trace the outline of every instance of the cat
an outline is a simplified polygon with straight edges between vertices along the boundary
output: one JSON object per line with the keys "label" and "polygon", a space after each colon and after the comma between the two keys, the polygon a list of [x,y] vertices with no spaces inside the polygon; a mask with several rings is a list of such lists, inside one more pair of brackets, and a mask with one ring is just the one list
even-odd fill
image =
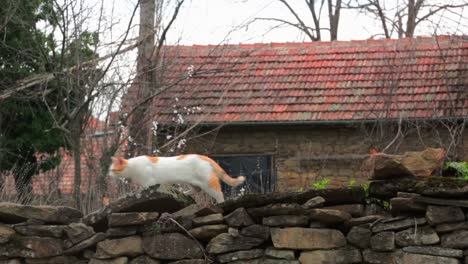
{"label": "cat", "polygon": [[213,198],[219,203],[224,202],[224,196],[221,189],[220,180],[231,186],[237,186],[243,183],[246,179],[243,175],[236,178],[231,178],[215,161],[208,157],[196,154],[188,154],[179,156],[165,157],[139,156],[128,159],[112,157],[113,162],[109,169],[109,174],[115,177],[129,179],[141,186],[145,188],[157,184],[187,183],[200,188]]}

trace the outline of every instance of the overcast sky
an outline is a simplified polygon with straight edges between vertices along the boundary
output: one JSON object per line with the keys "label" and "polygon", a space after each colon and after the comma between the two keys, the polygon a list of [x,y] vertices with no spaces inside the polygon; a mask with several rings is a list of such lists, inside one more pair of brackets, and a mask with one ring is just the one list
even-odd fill
{"label": "overcast sky", "polygon": [[[269,31],[272,26],[277,24],[273,22],[259,21],[252,23],[247,27],[241,27],[256,17],[275,17],[295,22],[293,16],[276,0],[186,0],[173,28],[168,37],[169,44],[179,43],[184,45],[203,44],[277,42],[286,42],[309,41],[300,31],[289,26],[285,26]],[[338,36],[339,40],[366,39],[382,32],[378,21],[355,10],[343,10],[341,14]],[[119,35],[117,31],[123,31],[126,27],[137,0],[104,0],[108,14],[112,14],[114,24],[119,19],[113,38]],[[450,18],[441,23],[443,27],[437,29],[438,34],[448,33],[467,34],[468,30],[466,25],[468,21],[464,20],[460,21],[456,14],[443,13],[443,17]],[[303,19],[307,22],[312,23],[310,14],[303,0],[291,0],[290,3]],[[436,29],[432,24],[423,24],[418,33],[424,35],[433,34]],[[322,23],[326,28],[327,22],[326,11],[322,16]],[[388,7],[397,0],[386,0]],[[324,40],[328,40],[328,34],[324,33]],[[468,18],[466,9],[462,14]],[[138,31],[135,26],[133,34]],[[167,12],[166,18],[172,14]],[[439,21],[439,16],[434,20]],[[170,6],[166,10],[171,11]],[[138,23],[138,17],[134,20]]]}

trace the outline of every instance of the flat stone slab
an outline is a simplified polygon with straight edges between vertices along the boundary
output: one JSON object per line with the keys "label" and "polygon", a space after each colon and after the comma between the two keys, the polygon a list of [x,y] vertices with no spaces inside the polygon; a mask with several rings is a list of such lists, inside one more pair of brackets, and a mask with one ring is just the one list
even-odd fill
{"label": "flat stone slab", "polygon": [[220,224],[222,225],[206,225],[194,228],[189,231],[191,235],[197,239],[198,240],[204,241],[208,241],[222,233],[224,233],[228,231],[228,225],[224,225]]}
{"label": "flat stone slab", "polygon": [[365,248],[369,248],[370,246],[370,241],[372,234],[372,232],[367,228],[356,226],[355,226],[351,228],[351,230],[347,233],[346,237],[348,242],[352,245],[363,249]]}
{"label": "flat stone slab", "polygon": [[426,246],[410,246],[402,248],[405,253],[406,252],[420,254],[430,255],[437,256],[452,257],[459,258],[463,257],[463,251],[464,250],[439,247],[431,246],[430,247]]}
{"label": "flat stone slab", "polygon": [[86,224],[94,227],[96,231],[104,231],[107,229],[108,221],[107,216],[112,213],[144,212],[171,213],[178,211],[190,205],[194,201],[186,199],[178,198],[170,194],[157,191],[159,186],[156,185],[135,193],[130,194],[120,198],[107,206],[88,215],[82,218],[82,222]]}
{"label": "flat stone slab", "polygon": [[244,250],[218,255],[217,258],[219,262],[224,263],[243,260],[248,260],[262,257],[264,254],[264,250],[262,249],[254,249],[250,250]]}
{"label": "flat stone slab", "polygon": [[415,193],[433,198],[454,198],[463,199],[468,196],[468,181],[462,179],[443,177],[426,177],[424,178],[405,178],[389,180],[377,181],[371,182],[369,188],[369,195],[372,197],[384,199],[389,199],[397,196],[398,192],[402,192]]}
{"label": "flat stone slab", "polygon": [[427,245],[431,245],[439,243],[440,239],[438,235],[434,229],[428,226],[422,226],[424,227],[412,228],[398,232],[395,236],[395,241],[398,246],[403,247],[408,246]]}
{"label": "flat stone slab", "polygon": [[369,249],[366,249],[362,251],[362,258],[363,256],[364,263],[379,264],[405,264],[401,262],[401,257],[402,251],[399,249],[395,251],[391,252],[381,252],[373,251]]}
{"label": "flat stone slab", "polygon": [[439,233],[444,233],[451,232],[457,230],[467,230],[468,228],[468,222],[461,222],[457,223],[448,223],[440,224],[436,226],[436,231]]}
{"label": "flat stone slab", "polygon": [[309,222],[309,218],[307,216],[303,215],[281,215],[277,216],[274,216],[264,217],[262,221],[263,225],[273,227],[305,227],[307,226]]}
{"label": "flat stone slab", "polygon": [[193,219],[193,225],[196,227],[206,225],[222,224],[224,223],[224,219],[223,215],[218,213],[219,214],[213,214],[205,216],[197,217]]}
{"label": "flat stone slab", "polygon": [[62,206],[36,206],[24,205],[6,202],[0,202],[0,222],[13,224],[23,222],[29,219],[34,219],[43,221],[47,223],[64,224],[68,224],[72,222],[77,222],[83,216],[81,212],[73,208]]}
{"label": "flat stone slab", "polygon": [[190,238],[178,233],[170,233],[166,234],[159,234],[152,236],[148,236],[143,238],[143,249],[146,254],[156,259],[172,260],[191,259],[195,259],[203,257],[203,254],[197,242]]}
{"label": "flat stone slab", "polygon": [[30,236],[14,236],[7,243],[0,246],[0,257],[7,257],[36,258],[41,258],[57,256],[63,254],[63,240],[55,238],[46,237]]}
{"label": "flat stone slab", "polygon": [[153,222],[157,220],[159,216],[159,212],[135,212],[133,213],[113,213],[108,216],[108,220],[109,224],[110,227],[127,226],[138,225],[142,225]]}
{"label": "flat stone slab", "polygon": [[322,207],[325,202],[326,202],[324,198],[320,196],[318,196],[310,199],[302,205],[305,209],[311,209],[319,207]]}
{"label": "flat stone slab", "polygon": [[386,231],[375,234],[373,237],[372,235],[370,242],[371,246],[371,248],[375,251],[380,251],[384,252],[389,251],[393,251],[395,248],[395,233],[390,231]]}
{"label": "flat stone slab", "polygon": [[95,233],[92,227],[86,225],[82,223],[72,223],[70,224],[64,228],[64,232],[65,232],[69,240],[74,244],[76,244],[94,235]]}
{"label": "flat stone slab", "polygon": [[103,233],[97,233],[92,236],[67,249],[64,253],[64,254],[71,255],[78,253],[87,248],[91,247],[95,245],[99,242],[105,239],[106,239],[106,235]]}
{"label": "flat stone slab", "polygon": [[270,236],[270,229],[269,227],[255,224],[253,225],[251,225],[242,229],[241,228],[240,234],[244,236],[260,238],[260,239],[267,240]]}
{"label": "flat stone slab", "polygon": [[370,223],[376,222],[378,220],[382,218],[384,218],[384,216],[380,215],[370,215],[361,217],[355,218],[353,218],[347,221],[346,224],[350,226],[356,226],[365,224]]}
{"label": "flat stone slab", "polygon": [[267,248],[265,251],[265,256],[276,259],[280,259],[293,260],[295,259],[295,254],[293,250],[280,249],[272,248]]}
{"label": "flat stone slab", "polygon": [[320,196],[326,200],[325,205],[350,204],[362,203],[365,198],[365,194],[363,188],[359,187],[351,187],[349,188],[314,190],[310,190],[303,192],[270,193],[264,194],[246,194],[235,199],[228,200],[218,205],[228,213],[240,207],[248,208],[259,207],[277,203],[292,203],[303,204],[315,197]]}
{"label": "flat stone slab", "polygon": [[[28,264],[87,264],[89,260],[80,259],[74,256],[54,256],[56,257],[42,258],[29,258],[25,259],[25,263]],[[5,263],[0,261],[1,264],[15,264],[9,262]],[[17,263],[20,264],[20,262]]]}
{"label": "flat stone slab", "polygon": [[394,231],[401,230],[412,227],[415,225],[422,225],[426,223],[426,219],[424,218],[406,218],[408,219],[397,220],[389,222],[384,222],[378,223],[371,228],[374,233],[378,232],[387,231]]}
{"label": "flat stone slab", "polygon": [[119,257],[125,256],[134,257],[138,256],[143,254],[142,239],[140,236],[131,236],[122,238],[114,239],[107,239],[97,243],[95,258],[104,259]]}
{"label": "flat stone slab", "polygon": [[461,249],[468,248],[468,231],[466,230],[461,230],[459,231],[443,235],[441,239],[441,243],[442,247],[452,248]]}
{"label": "flat stone slab", "polygon": [[428,224],[433,225],[445,223],[456,222],[464,221],[465,220],[465,216],[463,212],[460,207],[445,206],[441,206],[429,205],[427,208],[426,215],[425,214],[426,218]]}
{"label": "flat stone slab", "polygon": [[456,259],[457,258],[446,257],[427,255],[404,252],[401,259],[402,263],[421,264],[426,264],[430,263],[439,264],[461,264],[460,260]]}
{"label": "flat stone slab", "polygon": [[345,212],[349,214],[353,217],[360,217],[363,215],[364,211],[364,205],[362,204],[347,204],[343,205],[337,205],[324,207],[323,209],[328,209],[337,210]]}
{"label": "flat stone slab", "polygon": [[287,215],[306,215],[308,211],[298,204],[294,203],[285,203],[283,204],[271,204],[266,206],[254,208],[250,208],[247,210],[250,215],[257,218],[270,216]]}
{"label": "flat stone slab", "polygon": [[278,248],[295,249],[329,249],[341,247],[346,245],[346,240],[344,236],[340,231],[332,229],[299,228],[283,228],[285,229],[271,228],[271,236],[273,243],[274,247]]}
{"label": "flat stone slab", "polygon": [[249,214],[245,209],[241,207],[236,209],[229,214],[225,216],[224,215],[224,220],[229,226],[236,227],[247,226],[255,224],[255,223],[252,219]]}
{"label": "flat stone slab", "polygon": [[128,264],[128,257],[118,257],[118,258],[102,260],[103,259],[98,259],[92,258],[88,264]]}
{"label": "flat stone slab", "polygon": [[302,263],[326,264],[330,263],[339,264],[358,263],[362,263],[362,259],[361,254],[358,249],[350,248],[342,248],[344,249],[326,250],[302,251],[298,260]]}
{"label": "flat stone slab", "polygon": [[34,225],[30,226],[15,226],[14,229],[20,234],[27,236],[33,236],[48,237],[61,238],[64,232],[64,228],[67,226],[61,225]]}
{"label": "flat stone slab", "polygon": [[0,244],[8,242],[12,236],[16,234],[16,231],[11,227],[7,225],[0,224]]}
{"label": "flat stone slab", "polygon": [[351,215],[348,213],[343,211],[331,209],[313,209],[311,210],[310,211],[310,217],[313,221],[314,220],[328,224],[336,224],[343,223],[351,219]]}
{"label": "flat stone slab", "polygon": [[210,241],[206,247],[207,252],[211,254],[218,254],[230,252],[234,251],[245,250],[251,249],[260,245],[263,244],[264,240],[259,238],[239,236],[235,238],[227,233],[224,233],[217,236]]}

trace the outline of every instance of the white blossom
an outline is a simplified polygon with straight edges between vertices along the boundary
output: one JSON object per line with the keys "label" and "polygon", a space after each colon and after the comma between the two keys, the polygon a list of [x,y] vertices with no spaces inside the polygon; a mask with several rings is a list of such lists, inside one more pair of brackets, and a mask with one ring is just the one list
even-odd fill
{"label": "white blossom", "polygon": [[177,148],[180,149],[184,147],[186,143],[186,139],[181,139],[177,144]]}
{"label": "white blossom", "polygon": [[187,77],[189,78],[193,77],[194,71],[194,65],[189,65],[191,66],[187,67]]}

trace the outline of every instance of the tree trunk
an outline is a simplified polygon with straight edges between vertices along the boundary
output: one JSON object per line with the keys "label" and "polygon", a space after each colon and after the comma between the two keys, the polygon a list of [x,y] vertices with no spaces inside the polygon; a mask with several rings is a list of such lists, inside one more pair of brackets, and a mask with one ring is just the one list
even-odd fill
{"label": "tree trunk", "polygon": [[339,20],[341,8],[341,0],[337,0],[333,11],[333,5],[332,0],[328,0],[329,19],[330,23],[330,41],[337,40],[338,32]]}
{"label": "tree trunk", "polygon": [[405,34],[406,37],[413,37],[416,24],[417,10],[415,2],[415,0],[409,0],[408,3],[408,16]]}
{"label": "tree trunk", "polygon": [[[134,95],[136,95],[135,102],[149,98],[154,80],[153,76],[154,74],[152,66],[152,56],[154,49],[154,44],[155,38],[154,33],[155,11],[155,0],[141,0],[140,5],[140,21],[139,36],[141,43],[138,48],[137,67],[137,91]],[[130,143],[129,150],[132,155],[150,154],[151,150],[151,135],[150,131],[151,109],[152,101],[150,100],[149,102],[138,105],[131,118],[130,127],[130,134],[133,138],[134,142]]]}

